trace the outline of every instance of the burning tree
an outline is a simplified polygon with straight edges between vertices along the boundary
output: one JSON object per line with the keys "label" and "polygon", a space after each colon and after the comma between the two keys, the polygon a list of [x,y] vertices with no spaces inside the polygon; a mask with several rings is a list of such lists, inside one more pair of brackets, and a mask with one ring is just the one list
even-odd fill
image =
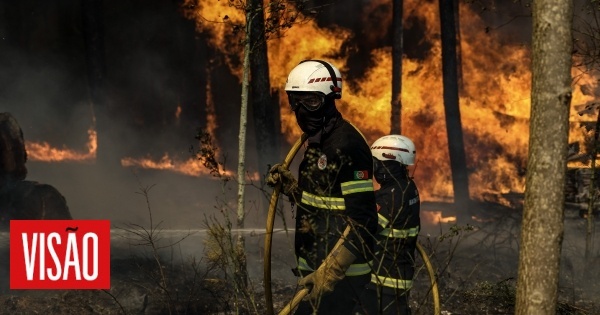
{"label": "burning tree", "polygon": [[470,216],[464,214],[470,199],[468,177],[466,163],[466,159],[460,110],[459,105],[458,68],[457,45],[457,35],[455,17],[455,6],[452,0],[439,0],[441,35],[442,58],[443,90],[444,106],[449,149],[450,163],[451,168],[454,197],[455,206],[460,209],[457,217],[460,222],[468,221]]}
{"label": "burning tree", "polygon": [[391,126],[390,134],[401,134],[402,127],[401,122],[401,117],[402,102],[401,98],[402,84],[402,65],[403,43],[403,0],[394,0],[392,6],[393,6],[392,27],[393,32],[392,45],[392,84],[391,91],[392,95],[391,100]]}

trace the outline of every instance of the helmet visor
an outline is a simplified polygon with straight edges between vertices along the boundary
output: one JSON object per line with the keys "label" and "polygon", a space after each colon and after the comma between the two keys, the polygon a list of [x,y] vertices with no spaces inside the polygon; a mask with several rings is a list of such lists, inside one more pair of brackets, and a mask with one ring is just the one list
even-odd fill
{"label": "helmet visor", "polygon": [[300,106],[304,106],[308,111],[315,111],[319,109],[323,105],[324,101],[324,97],[322,95],[315,93],[289,93],[289,98],[291,109],[295,112]]}

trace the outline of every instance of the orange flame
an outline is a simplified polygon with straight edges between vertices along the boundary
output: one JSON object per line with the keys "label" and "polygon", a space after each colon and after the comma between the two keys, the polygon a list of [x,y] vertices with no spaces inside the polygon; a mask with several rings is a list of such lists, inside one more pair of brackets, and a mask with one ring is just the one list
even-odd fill
{"label": "orange flame", "polygon": [[[217,176],[213,176],[210,172],[200,161],[195,158],[191,158],[186,160],[180,160],[172,158],[167,152],[158,161],[150,157],[135,159],[137,158],[126,157],[120,160],[123,167],[136,167],[146,169],[165,170],[189,176],[199,177],[200,176],[205,177],[209,176],[214,178],[218,178]],[[261,175],[257,172],[247,174],[247,178],[252,181],[259,181]],[[229,178],[233,178],[234,172],[224,169],[220,170],[220,175]]]}
{"label": "orange flame", "polygon": [[65,147],[61,148],[55,148],[47,142],[35,142],[25,141],[26,149],[29,160],[45,162],[80,162],[91,163],[95,161],[97,148],[97,135],[96,131],[92,126],[87,130],[88,134],[87,152],[79,152]]}
{"label": "orange flame", "polygon": [[442,211],[423,211],[420,213],[421,219],[423,222],[427,222],[432,224],[447,223],[451,223],[456,222],[456,218],[455,216],[445,217],[442,216]]}
{"label": "orange flame", "polygon": [[[166,170],[190,176],[211,176],[210,171],[201,164],[197,159],[193,158],[182,161],[171,158],[167,152],[159,160],[155,160],[150,157],[135,159],[137,158],[126,157],[121,159],[121,165],[125,167],[135,167],[147,169]],[[227,171],[223,171],[223,175],[227,176],[231,176],[231,172]]]}
{"label": "orange flame", "polygon": [[182,112],[182,108],[181,105],[178,105],[175,112],[175,117],[177,121],[178,123]]}

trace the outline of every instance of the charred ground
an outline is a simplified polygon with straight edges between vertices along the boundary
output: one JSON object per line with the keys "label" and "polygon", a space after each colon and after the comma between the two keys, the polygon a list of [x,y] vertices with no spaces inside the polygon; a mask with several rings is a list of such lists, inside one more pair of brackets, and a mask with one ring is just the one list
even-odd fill
{"label": "charred ground", "polygon": [[[160,251],[160,268],[153,256],[151,248],[136,246],[135,237],[120,238],[127,235],[122,229],[118,233],[120,241],[113,242],[113,258],[111,264],[111,290],[53,291],[10,291],[5,288],[0,300],[3,314],[236,314],[238,305],[242,309],[241,313],[260,314],[265,313],[262,274],[263,228],[247,232],[247,259],[251,283],[249,292],[236,295],[232,281],[220,268],[210,261],[206,248],[200,249],[202,236],[195,234],[184,233],[188,238],[175,246]],[[420,242],[427,251],[436,270],[443,314],[514,314],[514,298],[517,279],[519,223],[521,213],[519,209],[506,209],[505,213],[486,216],[487,222],[477,222],[464,226],[445,224],[424,227],[420,236]],[[596,257],[586,266],[583,261],[584,235],[585,224],[576,211],[568,211],[566,215],[557,314],[591,315],[600,313],[600,306],[596,298],[600,290],[597,278],[600,259]],[[293,235],[285,236],[283,232],[275,234],[273,256],[273,298],[275,310],[281,309],[292,297],[296,289],[295,280],[290,271],[293,263],[289,240]],[[413,314],[433,314],[433,308],[428,275],[419,258],[415,264],[420,265],[412,295]],[[166,244],[182,237],[175,237],[165,230],[160,238]],[[162,268],[166,281],[163,285],[159,272]]]}

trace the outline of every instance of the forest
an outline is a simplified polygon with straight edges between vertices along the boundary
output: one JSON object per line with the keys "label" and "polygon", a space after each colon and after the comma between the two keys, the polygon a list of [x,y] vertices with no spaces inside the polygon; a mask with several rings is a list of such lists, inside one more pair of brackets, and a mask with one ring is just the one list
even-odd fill
{"label": "forest", "polygon": [[[393,1],[268,1],[263,30],[258,35],[245,32],[243,4],[263,1],[164,0],[132,1],[72,0],[40,1],[2,1],[0,9],[0,113],[11,113],[22,129],[27,151],[27,179],[52,185],[64,195],[73,219],[110,219],[116,236],[112,258],[113,289],[103,291],[25,292],[8,289],[8,262],[0,261],[0,287],[5,313],[198,314],[265,313],[262,277],[265,222],[271,191],[263,182],[269,166],[282,161],[300,134],[283,87],[289,71],[304,59],[324,59],[338,65],[343,75],[344,93],[337,105],[342,115],[360,129],[369,143],[388,133],[401,133],[413,139],[417,148],[417,163],[413,176],[421,192],[422,225],[419,237],[434,266],[443,314],[514,314],[521,226],[525,198],[532,111],[532,1],[461,0]],[[594,225],[595,172],[598,81],[597,38],[600,8],[595,0],[574,0],[570,107],[568,111],[564,222],[556,314],[600,314],[598,275],[600,257]],[[293,297],[296,287],[293,275],[293,236],[288,235],[294,208],[281,199],[273,249],[273,303],[278,310]],[[229,265],[235,262],[231,235],[245,236],[249,282],[241,294]],[[434,309],[429,278],[421,260],[416,263],[421,267],[412,299],[414,314],[431,314]],[[247,142],[240,148],[240,113],[244,97],[244,74],[250,73],[247,95]],[[441,2],[448,4],[455,32],[448,34],[440,21]],[[456,41],[453,69],[443,59],[444,37]],[[393,11],[402,5],[400,41]],[[145,231],[160,233],[160,246],[155,244]],[[245,43],[250,44],[249,66],[244,63]],[[7,252],[7,237],[1,236],[0,251]],[[449,101],[455,101],[454,121],[449,115]],[[243,179],[245,189],[240,200],[238,185]],[[449,99],[449,83],[455,90],[455,99]],[[447,69],[455,71],[455,78],[448,79]],[[239,222],[240,201],[245,222]],[[264,56],[257,52],[262,43]]]}

